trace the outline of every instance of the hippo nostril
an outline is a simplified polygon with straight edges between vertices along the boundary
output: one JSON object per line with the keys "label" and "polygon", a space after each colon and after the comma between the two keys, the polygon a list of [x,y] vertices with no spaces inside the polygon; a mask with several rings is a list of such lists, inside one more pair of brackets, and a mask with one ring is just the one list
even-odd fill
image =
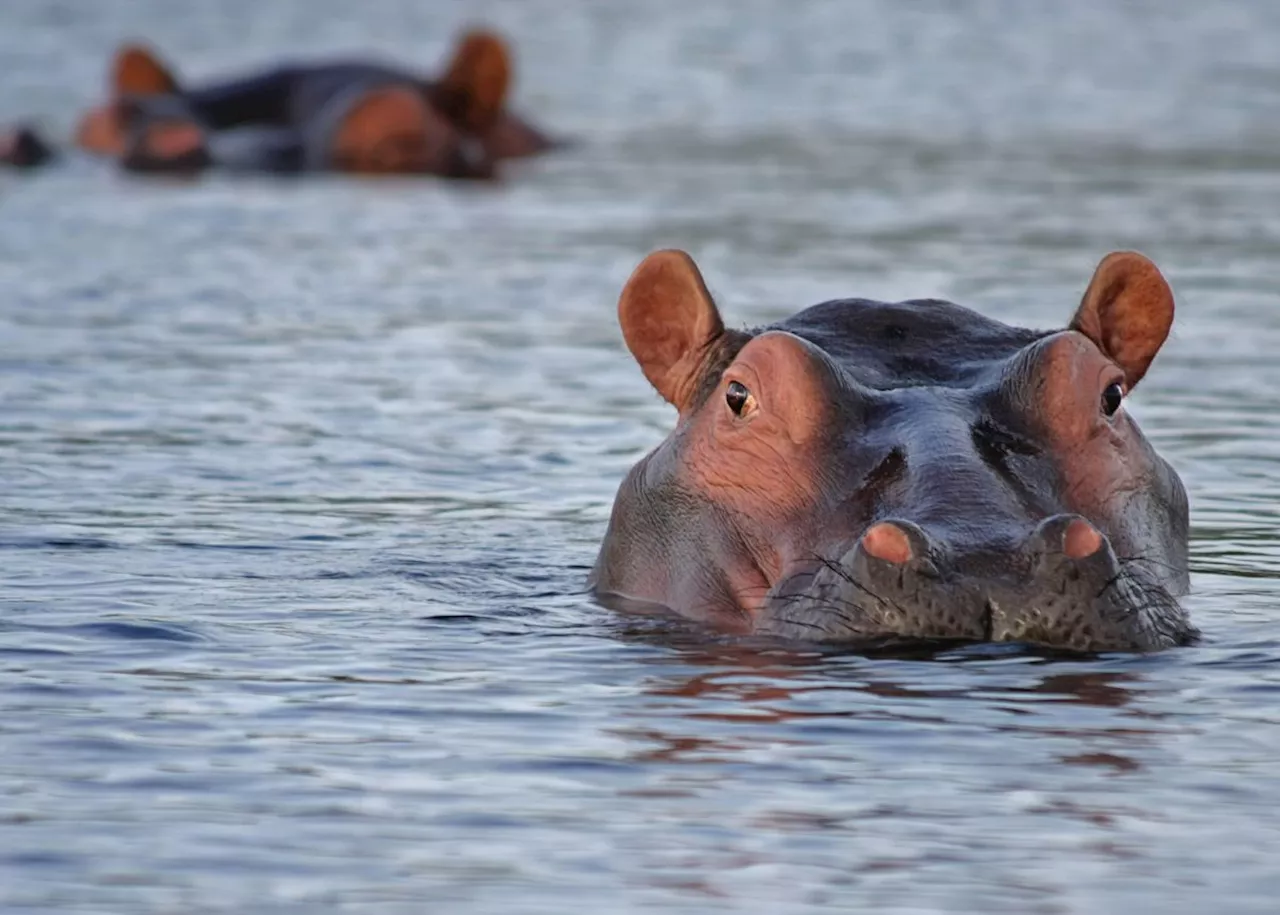
{"label": "hippo nostril", "polygon": [[1094,556],[1105,548],[1107,541],[1105,536],[1088,520],[1077,514],[1060,514],[1046,519],[1039,525],[1031,541],[1032,555],[1040,555],[1046,558],[1061,557],[1078,561]]}
{"label": "hippo nostril", "polygon": [[1083,559],[1096,553],[1100,550],[1103,544],[1103,538],[1100,532],[1084,518],[1075,518],[1067,526],[1063,535],[1063,552],[1072,559]]}
{"label": "hippo nostril", "polygon": [[909,536],[902,528],[892,522],[884,521],[874,525],[863,534],[861,541],[864,550],[869,554],[882,560],[896,564],[903,564],[913,559],[913,552]]}

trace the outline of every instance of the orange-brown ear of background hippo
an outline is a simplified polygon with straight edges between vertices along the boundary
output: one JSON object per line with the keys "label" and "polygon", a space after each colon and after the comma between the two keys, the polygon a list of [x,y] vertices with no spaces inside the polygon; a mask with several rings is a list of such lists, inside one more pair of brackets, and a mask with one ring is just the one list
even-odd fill
{"label": "orange-brown ear of background hippo", "polygon": [[1170,287],[1155,264],[1143,255],[1129,251],[1109,253],[1099,264],[1070,326],[1088,337],[1125,371],[1125,389],[1131,389],[1142,379],[1170,331],[1174,314],[1174,299]]}
{"label": "orange-brown ear of background hippo", "polygon": [[472,131],[482,131],[495,122],[503,109],[512,78],[511,56],[505,42],[493,32],[476,30],[465,34],[459,39],[452,58],[439,84],[448,97],[459,100],[463,108],[459,113],[463,120],[462,126]]}
{"label": "orange-brown ear of background hippo", "polygon": [[126,44],[118,49],[113,62],[111,77],[111,89],[116,96],[129,95],[174,94],[179,91],[178,82],[168,67],[149,49],[142,45]]}
{"label": "orange-brown ear of background hippo", "polygon": [[682,412],[689,406],[697,389],[702,366],[713,345],[724,333],[724,325],[696,264],[687,253],[677,250],[663,250],[651,254],[636,268],[624,288],[618,304],[619,320],[627,346],[651,384],[666,400]]}

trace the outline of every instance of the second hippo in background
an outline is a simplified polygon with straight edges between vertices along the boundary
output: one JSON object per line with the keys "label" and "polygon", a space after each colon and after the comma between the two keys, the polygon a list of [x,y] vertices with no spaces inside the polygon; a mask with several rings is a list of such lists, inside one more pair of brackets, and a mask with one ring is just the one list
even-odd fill
{"label": "second hippo in background", "polygon": [[115,57],[110,78],[111,101],[86,113],[77,131],[77,145],[91,152],[122,157],[126,167],[154,170],[185,170],[198,165],[273,172],[324,169],[373,173],[428,173],[463,178],[492,177],[497,160],[535,155],[558,144],[508,110],[507,98],[512,80],[510,51],[500,38],[483,30],[462,37],[442,77],[430,81],[402,68],[364,61],[339,61],[278,67],[204,85],[185,86],[148,48],[126,45]]}
{"label": "second hippo in background", "polygon": [[619,299],[619,316],[626,343],[653,387],[679,412],[674,430],[622,482],[591,579],[595,594],[611,605],[667,608],[726,630],[808,640],[863,642],[890,639],[1013,641],[1084,651],[1160,649],[1190,642],[1197,633],[1176,598],[1188,589],[1188,501],[1177,474],[1148,443],[1123,402],[1150,367],[1173,322],[1174,297],[1157,267],[1140,254],[1119,251],[1103,259],[1067,328],[1042,332],[1003,324],[946,301],[920,300],[892,303],[849,298],[815,305],[779,323],[750,332],[726,329],[693,261],[680,251],[651,254],[635,271]]}
{"label": "second hippo in background", "polygon": [[211,169],[233,172],[285,175],[312,172],[336,172],[371,175],[430,175],[459,179],[488,179],[495,176],[494,163],[481,148],[461,134],[424,101],[416,88],[398,83],[349,84],[327,100],[308,122],[299,127],[249,126],[210,131],[195,117],[181,96],[136,96],[120,102],[118,108],[124,137],[120,163],[128,171],[162,173],[190,173]]}

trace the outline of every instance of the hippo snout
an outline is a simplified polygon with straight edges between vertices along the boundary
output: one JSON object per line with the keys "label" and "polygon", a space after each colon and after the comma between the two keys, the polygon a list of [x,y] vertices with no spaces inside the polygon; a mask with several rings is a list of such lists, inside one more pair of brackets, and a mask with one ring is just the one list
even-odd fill
{"label": "hippo snout", "polygon": [[1141,565],[1121,562],[1106,535],[1081,515],[1064,513],[1041,520],[1021,541],[977,549],[961,550],[942,536],[903,518],[872,523],[840,558],[791,575],[779,585],[765,609],[770,631],[810,639],[816,627],[829,639],[865,640],[886,637],[980,641],[1015,641],[1077,651],[1150,650],[1186,642],[1188,626],[1167,624],[1172,617],[1182,618],[1180,608],[1161,586],[1144,578]]}
{"label": "hippo snout", "polygon": [[992,641],[1022,641],[1088,651],[1117,646],[1142,647],[1134,631],[1137,604],[1116,600],[1116,589],[1123,589],[1124,572],[1108,538],[1080,515],[1062,514],[1044,520],[1037,527],[1022,550],[1030,565],[1028,578],[1009,587],[991,587],[987,598],[988,626]]}

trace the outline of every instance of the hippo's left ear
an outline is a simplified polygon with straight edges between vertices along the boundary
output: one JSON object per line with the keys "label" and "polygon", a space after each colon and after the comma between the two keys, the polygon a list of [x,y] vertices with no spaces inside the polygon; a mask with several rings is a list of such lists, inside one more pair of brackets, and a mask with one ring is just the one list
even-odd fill
{"label": "hippo's left ear", "polygon": [[1170,287],[1155,264],[1143,255],[1135,252],[1113,252],[1103,259],[1096,270],[1070,326],[1088,337],[1125,371],[1125,388],[1130,390],[1141,380],[1167,336],[1173,321],[1174,299]]}
{"label": "hippo's left ear", "polygon": [[118,48],[112,63],[110,80],[113,93],[117,95],[157,95],[176,94],[180,91],[178,82],[169,67],[149,48],[140,44],[125,44]]}
{"label": "hippo's left ear", "polygon": [[623,290],[618,305],[619,321],[628,347],[651,384],[665,399],[683,413],[694,399],[704,362],[725,331],[722,320],[696,265],[689,255],[680,250],[663,250],[651,254],[636,268]]}

